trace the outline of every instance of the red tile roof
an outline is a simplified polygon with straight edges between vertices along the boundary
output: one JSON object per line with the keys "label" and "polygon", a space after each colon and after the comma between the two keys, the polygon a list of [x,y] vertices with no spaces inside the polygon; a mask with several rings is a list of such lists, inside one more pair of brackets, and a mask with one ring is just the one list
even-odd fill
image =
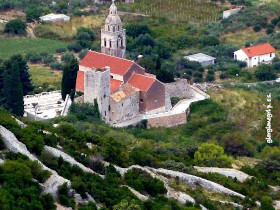
{"label": "red tile roof", "polygon": [[128,83],[141,90],[142,91],[147,91],[155,81],[156,79],[142,75],[138,74],[134,74],[129,80]]}
{"label": "red tile roof", "polygon": [[83,66],[93,68],[101,68],[109,65],[111,73],[117,74],[123,76],[132,65],[134,62],[129,60],[112,56],[100,53],[93,51],[88,51],[88,52],[85,57],[81,60],[80,65]]}
{"label": "red tile roof", "polygon": [[110,91],[113,92],[119,88],[123,82],[118,80],[112,79],[111,77],[110,82]]}
{"label": "red tile roof", "polygon": [[77,75],[76,84],[76,90],[83,91],[84,91],[84,72],[82,71],[78,71]]}
{"label": "red tile roof", "polygon": [[246,48],[242,48],[242,49],[244,52],[248,57],[252,57],[260,55],[272,53],[276,51],[269,43],[264,43],[266,44],[255,45],[257,46],[251,46]]}

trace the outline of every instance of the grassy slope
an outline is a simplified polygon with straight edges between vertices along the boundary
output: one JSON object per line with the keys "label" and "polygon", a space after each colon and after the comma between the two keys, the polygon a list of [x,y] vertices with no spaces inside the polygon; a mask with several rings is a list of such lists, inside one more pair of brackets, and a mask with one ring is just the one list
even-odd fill
{"label": "grassy slope", "polygon": [[33,83],[35,87],[41,87],[46,88],[50,85],[53,86],[54,89],[60,89],[61,85],[62,73],[61,71],[56,71],[52,70],[48,67],[46,67],[39,65],[31,65],[29,66],[30,68],[29,72],[31,75],[32,83]]}
{"label": "grassy slope", "polygon": [[4,38],[0,38],[0,57],[3,58],[8,58],[13,55],[16,54],[23,54],[35,52],[38,53],[42,52],[55,53],[56,48],[66,47],[67,43],[52,40],[44,39],[39,39],[22,38],[6,37]]}
{"label": "grassy slope", "polygon": [[46,37],[54,39],[67,40],[72,40],[77,31],[78,28],[83,27],[85,27],[92,28],[95,32],[96,37],[100,32],[100,28],[104,25],[105,21],[105,16],[102,14],[96,14],[98,15],[82,16],[81,17],[77,16],[73,17],[69,22],[58,23],[46,24],[40,24],[40,25],[36,27],[35,32],[36,36],[41,37]]}

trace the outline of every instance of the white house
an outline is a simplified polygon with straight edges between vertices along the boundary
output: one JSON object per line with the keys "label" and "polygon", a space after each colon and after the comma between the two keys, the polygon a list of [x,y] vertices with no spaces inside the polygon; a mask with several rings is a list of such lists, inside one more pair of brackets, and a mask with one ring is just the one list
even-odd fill
{"label": "white house", "polygon": [[252,46],[245,48],[243,48],[235,52],[234,53],[234,58],[235,60],[244,61],[246,62],[248,67],[253,67],[257,66],[262,63],[268,64],[272,62],[273,59],[276,55],[276,50],[268,43],[264,43],[266,44],[255,45],[257,46]]}
{"label": "white house", "polygon": [[42,16],[39,18],[41,22],[53,22],[70,21],[70,17],[66,15],[62,14],[56,14],[50,13],[50,14],[43,16]]}
{"label": "white house", "polygon": [[194,61],[198,62],[204,67],[211,65],[213,65],[215,63],[215,59],[217,59],[213,57],[205,54],[203,53],[196,53],[198,54],[188,55],[190,56],[186,56],[183,58],[190,60],[190,61]]}
{"label": "white house", "polygon": [[225,19],[234,14],[238,13],[241,9],[240,6],[239,8],[235,8],[224,11],[223,12],[223,19]]}

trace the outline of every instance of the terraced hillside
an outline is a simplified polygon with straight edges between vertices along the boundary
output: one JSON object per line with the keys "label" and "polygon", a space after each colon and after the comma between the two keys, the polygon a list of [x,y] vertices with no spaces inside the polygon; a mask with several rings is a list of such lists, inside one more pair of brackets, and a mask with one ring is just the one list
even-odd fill
{"label": "terraced hillside", "polygon": [[148,15],[161,16],[165,16],[172,20],[185,20],[197,23],[205,23],[218,20],[219,14],[222,10],[222,6],[203,0],[199,1],[195,0],[156,0],[152,1],[148,0],[138,0],[133,4],[126,4],[118,5],[121,10],[132,12],[140,13]]}

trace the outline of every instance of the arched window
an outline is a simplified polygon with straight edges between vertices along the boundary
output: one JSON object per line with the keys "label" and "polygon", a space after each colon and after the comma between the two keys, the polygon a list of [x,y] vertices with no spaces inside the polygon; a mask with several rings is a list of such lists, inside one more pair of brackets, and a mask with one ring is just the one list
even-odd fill
{"label": "arched window", "polygon": [[110,49],[112,46],[112,41],[110,40],[109,44],[110,42]]}
{"label": "arched window", "polygon": [[108,31],[110,31],[110,26],[108,24]]}
{"label": "arched window", "polygon": [[104,45],[106,48],[106,38],[104,38]]}
{"label": "arched window", "polygon": [[120,30],[120,26],[118,24],[118,32]]}
{"label": "arched window", "polygon": [[121,37],[121,47],[123,47],[123,39]]}
{"label": "arched window", "polygon": [[113,32],[115,32],[115,26],[113,26]]}
{"label": "arched window", "polygon": [[117,49],[119,46],[119,40],[117,40]]}

